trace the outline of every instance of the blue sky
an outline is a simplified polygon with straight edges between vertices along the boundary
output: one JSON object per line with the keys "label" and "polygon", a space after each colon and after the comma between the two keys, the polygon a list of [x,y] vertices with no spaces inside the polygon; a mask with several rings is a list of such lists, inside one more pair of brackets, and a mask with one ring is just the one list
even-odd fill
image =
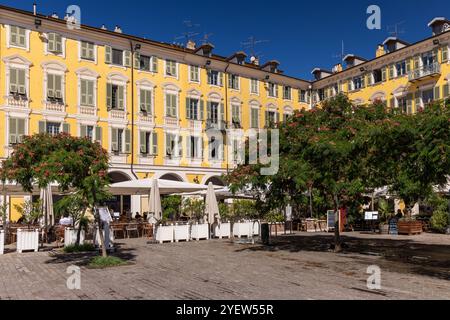
{"label": "blue sky", "polygon": [[[445,0],[409,1],[391,0],[299,1],[287,1],[281,0],[274,2],[252,1],[188,1],[144,1],[130,0],[126,1],[88,0],[0,0],[1,4],[31,11],[33,2],[37,2],[39,13],[48,14],[56,12],[62,17],[67,6],[71,4],[80,5],[82,12],[82,23],[95,26],[107,25],[111,30],[117,24],[121,26],[124,32],[156,40],[170,43],[187,31],[183,21],[189,20],[201,26],[193,29],[200,34],[199,39],[205,34],[213,34],[210,38],[217,54],[228,56],[239,50],[243,50],[241,43],[253,35],[258,40],[269,40],[255,47],[260,52],[262,61],[273,59],[280,61],[280,67],[286,74],[308,80],[311,79],[311,71],[315,66],[329,69],[338,62],[341,49],[341,41],[345,43],[346,53],[352,53],[367,58],[374,58],[377,44],[382,42],[389,35],[388,27],[400,22],[399,31],[405,31],[398,36],[407,42],[415,42],[431,35],[431,31],[426,25],[435,16],[444,16],[450,19],[450,2]],[[366,26],[367,14],[367,6],[375,4],[381,7],[382,30],[368,30]]]}

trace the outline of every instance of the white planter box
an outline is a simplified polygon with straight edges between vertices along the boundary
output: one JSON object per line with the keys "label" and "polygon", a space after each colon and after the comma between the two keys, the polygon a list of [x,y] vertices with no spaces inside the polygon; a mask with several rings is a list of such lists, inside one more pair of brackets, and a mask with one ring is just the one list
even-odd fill
{"label": "white planter box", "polygon": [[254,221],[253,224],[253,235],[255,236],[259,236],[260,234],[260,226],[261,222],[259,221]]}
{"label": "white planter box", "polygon": [[[76,243],[78,230],[71,228],[66,228],[64,234],[64,245],[65,247],[69,246],[77,244]],[[80,234],[80,245],[84,244],[85,236],[85,232],[83,229]]]}
{"label": "white planter box", "polygon": [[162,244],[164,242],[174,242],[174,226],[158,226],[156,230],[156,241],[157,241]]}
{"label": "white planter box", "polygon": [[39,244],[39,230],[37,229],[33,229],[29,230],[25,229],[18,229],[17,232],[17,251],[18,253],[22,253],[24,251],[31,251],[38,252]]}
{"label": "white planter box", "polygon": [[214,233],[213,233],[215,238],[220,238],[218,239],[226,238],[230,238],[231,236],[231,223],[227,222],[228,223],[221,223],[220,226],[216,224],[214,226]]}
{"label": "white planter box", "polygon": [[233,236],[238,238],[245,237],[251,238],[253,235],[253,223],[251,222],[239,222],[233,224]]}
{"label": "white planter box", "polygon": [[4,239],[5,235],[4,230],[0,230],[0,255],[3,255],[4,253]]}
{"label": "white planter box", "polygon": [[209,224],[193,224],[191,230],[191,239],[199,241],[200,240],[208,240],[209,238]]}
{"label": "white planter box", "polygon": [[[114,234],[111,228],[110,227],[109,234],[109,248],[106,249],[113,249],[114,247],[114,243],[115,239],[114,238]],[[97,247],[101,247],[100,242],[100,235],[97,227],[94,238],[94,245]],[[104,241],[105,240],[106,240],[105,234],[105,230],[103,230]]]}
{"label": "white planter box", "polygon": [[184,241],[189,241],[190,239],[189,235],[190,227],[189,225],[175,225],[174,228],[174,238],[175,242]]}

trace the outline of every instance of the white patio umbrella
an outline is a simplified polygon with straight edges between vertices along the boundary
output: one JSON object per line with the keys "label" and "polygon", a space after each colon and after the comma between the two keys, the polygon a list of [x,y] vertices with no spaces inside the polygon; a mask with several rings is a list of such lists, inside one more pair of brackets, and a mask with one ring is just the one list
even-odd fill
{"label": "white patio umbrella", "polygon": [[153,179],[152,183],[149,200],[149,210],[150,214],[154,214],[154,216],[158,221],[162,219],[162,212],[161,199],[159,190],[158,181],[157,179]]}
{"label": "white patio umbrella", "polygon": [[[247,193],[239,193],[233,194],[228,187],[220,187],[220,189],[216,189],[215,192],[217,200],[218,199],[254,199],[254,196],[251,195]],[[206,190],[201,190],[203,191],[199,191],[190,193],[184,193],[178,195],[185,196],[206,196],[208,191]]]}
{"label": "white patio umbrella", "polygon": [[208,222],[213,225],[215,216],[217,216],[219,220],[220,218],[220,214],[216,196],[213,184],[210,182],[208,186],[208,189],[206,197],[205,208],[205,214],[206,214],[208,218]]}
{"label": "white patio umbrella", "polygon": [[44,217],[43,216],[44,223],[43,223],[46,228],[55,224],[53,205],[53,199],[52,186],[50,185],[45,188],[42,188],[40,193],[40,197],[42,202],[42,206]]}
{"label": "white patio umbrella", "polygon": [[145,179],[139,180],[129,181],[113,184],[110,186],[109,191],[114,195],[148,195],[151,189],[152,189],[153,181],[157,180],[160,195],[164,195],[175,194],[186,192],[193,192],[203,190],[207,190],[207,186],[197,184],[182,182],[159,179],[155,179]]}

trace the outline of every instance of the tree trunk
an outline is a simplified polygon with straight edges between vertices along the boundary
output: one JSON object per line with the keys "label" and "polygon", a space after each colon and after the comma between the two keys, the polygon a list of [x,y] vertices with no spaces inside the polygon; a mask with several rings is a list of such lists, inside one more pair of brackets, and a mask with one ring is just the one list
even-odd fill
{"label": "tree trunk", "polygon": [[101,248],[102,248],[102,255],[105,259],[108,256],[107,251],[105,244],[105,241],[103,231],[103,227],[101,221],[100,216],[97,212],[96,215],[96,217],[98,228],[99,235]]}
{"label": "tree trunk", "polygon": [[313,190],[311,186],[309,189],[310,210],[310,217],[313,218],[313,201],[312,190]]}
{"label": "tree trunk", "polygon": [[[81,234],[82,229],[81,226],[81,222],[85,215],[85,211],[84,210],[79,220],[79,223],[77,233],[76,245],[79,246],[80,246]],[[76,228],[76,226],[73,227]],[[75,225],[75,220],[74,223]]]}
{"label": "tree trunk", "polygon": [[342,246],[340,234],[340,209],[339,200],[337,195],[335,195],[335,201],[334,199],[335,205],[335,246],[334,251],[335,253],[339,253],[342,252]]}

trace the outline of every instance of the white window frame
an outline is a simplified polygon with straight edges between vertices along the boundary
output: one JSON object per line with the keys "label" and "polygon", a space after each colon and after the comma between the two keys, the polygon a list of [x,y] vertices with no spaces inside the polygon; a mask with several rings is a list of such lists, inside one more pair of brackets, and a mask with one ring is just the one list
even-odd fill
{"label": "white window frame", "polygon": [[61,76],[61,82],[62,100],[64,105],[67,105],[66,96],[66,78],[65,76],[67,71],[67,67],[59,62],[53,61],[49,61],[41,64],[44,72],[43,95],[43,102],[44,104],[48,103],[47,99],[48,85],[48,74],[54,75]]}
{"label": "white window frame", "polygon": [[26,46],[24,47],[17,46],[10,43],[11,29],[11,25],[7,24],[9,25],[6,25],[7,41],[7,47],[8,49],[13,48],[24,50],[25,50],[28,52],[30,52],[30,37],[31,31],[29,28],[25,27],[22,25],[12,25],[15,26],[20,27],[25,29],[26,37]]}
{"label": "white window frame", "polygon": [[[164,59],[164,76],[169,78],[173,78],[178,80],[179,78],[179,64],[176,60],[168,59]],[[168,61],[175,62],[175,67],[176,75],[171,75],[167,74],[167,63]]]}
{"label": "white window frame", "polygon": [[[258,79],[256,79],[252,78],[254,79],[249,79],[250,94],[253,95],[259,96],[260,92],[260,83]],[[256,92],[253,91],[253,82],[256,81]]]}
{"label": "white window frame", "polygon": [[151,82],[145,79],[143,79],[136,82],[137,96],[139,109],[139,113],[143,113],[142,112],[140,108],[141,96],[141,90],[146,90],[151,92],[151,116],[155,118],[155,85]]}
{"label": "white window frame", "polygon": [[[267,92],[268,98],[272,98],[277,99],[278,97],[278,88],[277,90],[278,84],[270,82],[268,82],[267,87]],[[271,87],[271,85],[274,91],[272,95]]]}
{"label": "white window frame", "polygon": [[[44,48],[44,55],[48,56],[48,55],[61,57],[62,58],[66,58],[66,44],[67,38],[62,35],[62,34],[55,32],[46,32],[44,35],[44,36],[47,41],[45,41]],[[50,33],[54,33],[60,35],[61,37],[62,47],[62,51],[60,54],[54,53],[48,50],[48,37]]]}
{"label": "white window frame", "polygon": [[[175,137],[175,154],[170,157],[170,160],[180,160],[183,156],[183,154],[179,155],[180,153],[180,147],[183,152],[184,152],[183,143],[183,137],[179,131],[175,132],[176,131],[166,131],[162,134],[164,134],[164,158],[169,158],[167,154],[168,146],[167,135],[169,134]],[[180,144],[180,136],[181,138],[181,147]]]}
{"label": "white window frame", "polygon": [[[193,65],[189,65],[188,72],[189,72],[188,79],[189,77],[189,82],[197,84],[201,84],[201,68],[198,66]],[[197,70],[198,80],[193,80],[191,77],[192,70],[193,68],[197,68]]]}
{"label": "white window frame", "polygon": [[[98,46],[95,42],[87,40],[79,40],[78,43],[78,61],[81,62],[81,61],[93,63],[97,65],[98,61]],[[90,60],[88,59],[82,58],[81,53],[81,48],[82,42],[86,42],[93,43],[94,45],[94,60]]]}
{"label": "white window frame", "polygon": [[[288,86],[284,86],[282,87],[283,89],[283,100],[286,101],[292,101],[292,95],[293,97],[292,90],[293,90],[292,87]],[[289,97],[285,97],[285,89],[286,89],[289,88]]]}
{"label": "white window frame", "polygon": [[5,66],[6,73],[5,77],[5,86],[6,84],[5,91],[9,97],[10,93],[10,69],[18,69],[25,70],[25,79],[26,93],[26,97],[29,102],[30,98],[30,67],[32,63],[26,59],[18,55],[12,55],[14,56],[7,57],[3,59]]}
{"label": "white window frame", "polygon": [[167,94],[177,95],[177,106],[176,119],[179,120],[180,118],[180,102],[181,91],[178,87],[174,85],[169,84],[164,86],[163,95],[164,93],[164,101],[163,99],[164,107],[164,118],[172,118],[168,116],[167,115],[167,98]]}
{"label": "white window frame", "polygon": [[23,135],[28,136],[29,134],[29,122],[30,120],[28,114],[20,113],[11,113],[7,112],[5,118],[5,122],[6,120],[5,127],[6,131],[5,138],[4,142],[5,140],[4,146],[9,149],[11,149],[10,140],[9,142],[10,129],[9,125],[10,121],[10,119],[21,119],[25,121],[25,134]]}
{"label": "white window frame", "polygon": [[[128,85],[128,78],[122,74],[114,72],[108,75],[106,84],[116,85],[119,86],[123,86],[124,88],[124,109],[119,111],[127,112],[127,101],[128,93],[127,95]],[[107,98],[105,94],[105,99]],[[112,111],[114,110],[109,110]]]}
{"label": "white window frame", "polygon": [[128,129],[127,126],[111,126],[109,129],[109,153],[112,154],[116,152],[112,150],[112,136],[113,130],[123,130],[122,140],[121,142],[122,146],[122,150],[118,150],[119,155],[123,155],[126,154],[126,130]]}
{"label": "white window frame", "polygon": [[236,74],[228,74],[228,79],[226,80],[230,81],[232,76],[237,77],[237,88],[232,88],[231,85],[229,89],[236,92],[240,92],[241,84],[241,76],[240,76]]}
{"label": "white window frame", "polygon": [[[259,129],[261,126],[261,109],[262,111],[261,104],[260,104],[256,102],[250,102],[250,114],[249,121],[250,119],[249,128],[252,129]],[[253,114],[252,110],[254,110],[254,109],[258,110],[258,124],[256,128],[255,128],[252,126],[253,122]]]}
{"label": "white window frame", "polygon": [[81,80],[93,81],[94,83],[94,106],[85,106],[87,107],[91,107],[98,108],[98,79],[100,75],[94,71],[91,70],[86,68],[81,68],[76,71],[78,84],[77,104],[79,109],[82,106],[81,101]]}

